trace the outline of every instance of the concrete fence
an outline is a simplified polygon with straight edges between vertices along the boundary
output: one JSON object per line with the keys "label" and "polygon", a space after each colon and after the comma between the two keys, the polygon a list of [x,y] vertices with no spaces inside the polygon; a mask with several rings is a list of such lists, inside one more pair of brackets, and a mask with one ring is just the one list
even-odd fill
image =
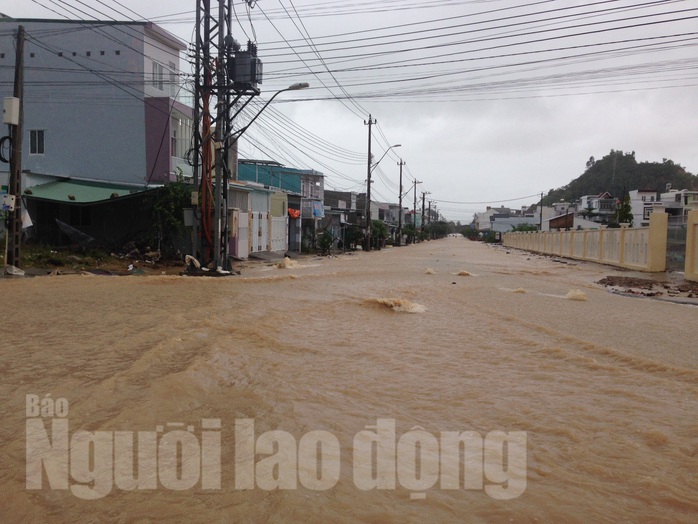
{"label": "concrete fence", "polygon": [[[660,272],[666,270],[667,228],[668,214],[659,212],[650,214],[650,227],[636,228],[623,227],[612,229],[535,232],[515,232],[502,234],[502,239],[505,246],[565,257],[602,263],[635,270],[651,272]],[[698,217],[694,217],[693,235],[694,243],[694,256],[698,247],[695,247],[698,242]]]}
{"label": "concrete fence", "polygon": [[689,212],[687,222],[686,248],[685,265],[685,280],[698,281],[698,210],[693,210]]}

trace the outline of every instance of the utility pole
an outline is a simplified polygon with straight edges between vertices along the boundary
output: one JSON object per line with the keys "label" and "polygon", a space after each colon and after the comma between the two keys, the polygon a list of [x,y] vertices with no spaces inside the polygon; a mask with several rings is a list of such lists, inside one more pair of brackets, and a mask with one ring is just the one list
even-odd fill
{"label": "utility pole", "polygon": [[23,57],[24,53],[25,29],[20,25],[17,32],[17,40],[14,85],[14,98],[19,99],[19,107],[17,124],[10,125],[11,149],[10,165],[9,194],[15,196],[14,211],[9,212],[8,244],[7,257],[5,261],[5,266],[21,267],[21,243],[22,229],[21,200],[22,143],[23,125],[23,107],[24,61]]}
{"label": "utility pole", "polygon": [[[261,62],[257,57],[257,45],[249,41],[245,52],[231,35],[233,11],[232,0],[198,0],[196,14],[196,40],[194,54],[195,78],[194,141],[192,164],[195,189],[192,194],[192,202],[198,214],[194,229],[195,252],[204,264],[227,269],[229,265],[227,243],[228,231],[227,202],[228,184],[232,171],[229,165],[230,152],[233,148],[232,132],[233,120],[260,91],[257,86],[261,81]],[[245,95],[249,97],[236,112],[231,111]],[[211,2],[218,3],[217,13],[212,13]],[[215,103],[215,112],[210,111]]]}
{"label": "utility pole", "polygon": [[372,163],[371,146],[371,126],[376,123],[375,119],[372,120],[370,113],[368,121],[364,121],[364,124],[368,126],[368,149],[367,172],[366,208],[366,225],[365,244],[367,252],[371,250],[371,167]]}
{"label": "utility pole", "polygon": [[543,213],[543,193],[541,192],[540,211],[540,216],[539,231],[542,231]]}
{"label": "utility pole", "polygon": [[214,212],[213,255],[213,264],[215,268],[227,266],[227,257],[221,251],[221,220],[227,221],[227,212],[223,213],[222,204],[224,190],[226,193],[226,203],[227,199],[228,178],[224,176],[224,166],[227,161],[227,152],[223,149],[222,139],[228,131],[227,126],[228,121],[226,104],[227,100],[227,78],[225,74],[226,52],[224,40],[226,36],[225,26],[226,18],[226,10],[223,2],[219,0],[218,21],[219,28],[217,45],[218,57],[214,64],[215,70],[217,100],[216,109],[216,123],[213,135],[215,183]]}
{"label": "utility pole", "polygon": [[425,225],[425,198],[426,194],[431,194],[427,192],[422,192],[422,203],[421,218],[421,222],[420,233],[423,234]]}
{"label": "utility pole", "polygon": [[413,213],[413,225],[414,229],[413,242],[414,245],[416,242],[416,235],[417,231],[416,224],[416,211],[417,193],[416,188],[417,184],[421,184],[422,182],[415,179],[413,185],[414,183],[414,190]]}
{"label": "utility pole", "polygon": [[403,167],[405,163],[401,158],[398,164],[400,168],[399,183],[399,201],[398,220],[397,241],[397,245],[400,246],[402,238],[402,222],[403,210],[402,206],[403,192],[403,187],[402,183],[403,177]]}
{"label": "utility pole", "polygon": [[[430,227],[431,224],[431,207],[432,201],[428,201],[427,221],[427,223]],[[432,228],[429,228],[429,238],[433,240],[433,233],[431,229]]]}

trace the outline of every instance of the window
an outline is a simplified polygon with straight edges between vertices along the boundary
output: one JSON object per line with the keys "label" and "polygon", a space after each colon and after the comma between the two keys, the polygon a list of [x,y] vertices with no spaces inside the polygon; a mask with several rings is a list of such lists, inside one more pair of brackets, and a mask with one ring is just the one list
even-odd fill
{"label": "window", "polygon": [[177,142],[178,144],[177,135],[177,130],[176,123],[173,122],[172,128],[171,145],[171,150],[170,155],[174,157],[178,157]]}
{"label": "window", "polygon": [[170,84],[169,88],[170,96],[174,98],[177,92],[177,77],[176,66],[174,62],[169,62],[169,80]]}
{"label": "window", "polygon": [[161,91],[165,90],[164,89],[164,84],[163,80],[164,74],[164,69],[162,65],[156,62],[153,62],[152,67],[152,79],[153,87]]}
{"label": "window", "polygon": [[37,155],[43,155],[45,151],[44,150],[44,130],[30,130],[30,154]]}

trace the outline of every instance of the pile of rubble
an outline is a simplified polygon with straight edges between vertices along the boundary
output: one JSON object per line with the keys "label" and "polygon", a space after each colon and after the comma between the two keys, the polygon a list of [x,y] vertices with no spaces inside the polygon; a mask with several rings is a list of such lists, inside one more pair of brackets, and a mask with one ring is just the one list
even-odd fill
{"label": "pile of rubble", "polygon": [[656,297],[660,296],[681,298],[698,299],[698,282],[657,280],[643,278],[624,276],[608,276],[596,282],[607,287],[612,291],[623,294],[639,296]]}

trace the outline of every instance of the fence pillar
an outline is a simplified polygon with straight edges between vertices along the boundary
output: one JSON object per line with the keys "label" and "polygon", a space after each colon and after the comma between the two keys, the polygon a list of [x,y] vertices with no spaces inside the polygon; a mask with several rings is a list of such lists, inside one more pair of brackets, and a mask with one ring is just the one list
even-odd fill
{"label": "fence pillar", "polygon": [[650,219],[648,245],[648,266],[647,270],[651,272],[662,272],[666,270],[667,241],[668,231],[668,214],[661,212],[654,212],[650,214]]}
{"label": "fence pillar", "polygon": [[688,212],[687,222],[685,264],[685,270],[684,279],[698,282],[698,210],[692,210]]}

